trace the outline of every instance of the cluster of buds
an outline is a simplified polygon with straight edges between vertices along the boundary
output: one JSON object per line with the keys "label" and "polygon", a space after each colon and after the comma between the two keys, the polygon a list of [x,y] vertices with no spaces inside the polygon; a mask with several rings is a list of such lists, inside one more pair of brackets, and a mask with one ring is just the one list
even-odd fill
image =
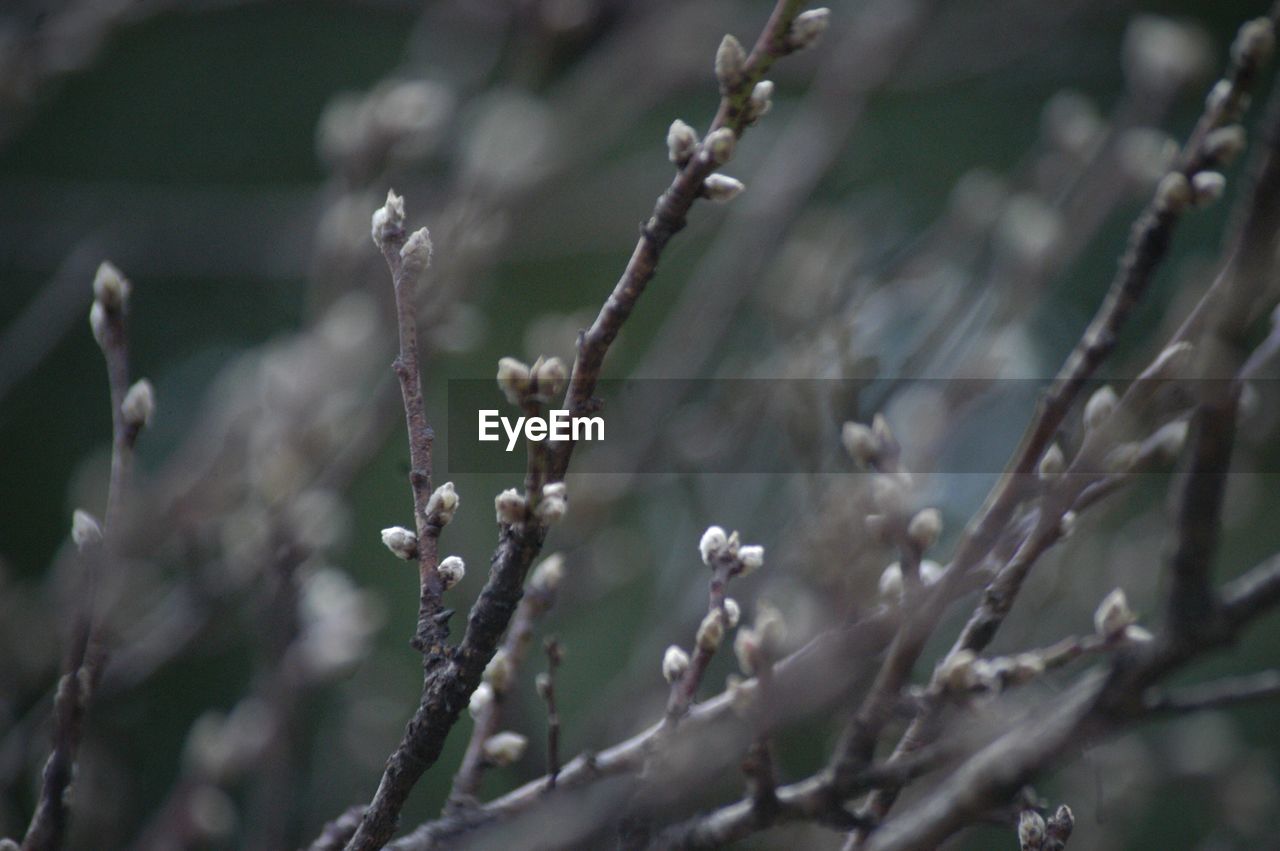
{"label": "cluster of buds", "polygon": [[101,347],[106,344],[108,323],[120,323],[127,308],[131,287],[130,283],[116,267],[108,261],[103,261],[96,272],[93,283],[94,299],[90,312],[90,325],[95,339]]}
{"label": "cluster of buds", "polygon": [[440,527],[446,526],[453,520],[460,503],[460,499],[452,482],[446,482],[434,490],[426,505],[426,511],[428,523]]}
{"label": "cluster of buds", "polygon": [[[879,580],[878,589],[882,598],[891,603],[900,603],[905,597],[906,585],[900,562],[894,561],[883,571]],[[946,573],[946,568],[934,560],[924,559],[919,562],[919,578],[922,585],[928,587],[935,585]]]}
{"label": "cluster of buds", "polygon": [[562,520],[567,511],[567,491],[564,482],[553,482],[544,485],[541,492],[541,499],[537,502],[536,513],[539,521],[546,525],[554,525]]}
{"label": "cluster of buds", "polygon": [[538,358],[532,366],[527,365],[515,358],[505,357],[499,360],[497,376],[498,386],[511,404],[522,407],[531,402],[545,404],[563,392],[568,376],[566,366],[558,357]]}
{"label": "cluster of buds", "polygon": [[718,526],[711,526],[703,534],[699,543],[699,549],[703,563],[710,567],[727,566],[729,576],[746,575],[760,568],[764,561],[764,550],[762,546],[754,545],[741,545],[737,530],[727,535],[724,529]]}
{"label": "cluster of buds", "polygon": [[967,648],[948,654],[935,673],[935,680],[941,689],[950,693],[961,695],[976,691],[996,692],[1006,687],[1024,684],[1043,674],[1046,667],[1043,657],[1035,653],[1025,653],[989,659],[980,658]]}
{"label": "cluster of buds", "polygon": [[842,442],[847,453],[862,469],[880,469],[888,460],[895,459],[900,449],[886,419],[882,414],[876,413],[870,426],[857,422],[847,422],[843,425],[841,434]]}
{"label": "cluster of buds", "polygon": [[727,597],[721,605],[710,610],[701,622],[697,631],[695,643],[699,651],[712,655],[719,647],[727,630],[735,629],[740,621],[741,611],[736,601]]}
{"label": "cluster of buds", "polygon": [[1073,831],[1074,825],[1074,814],[1066,804],[1059,806],[1053,815],[1047,820],[1038,812],[1032,809],[1023,810],[1019,816],[1018,831],[1019,851],[1063,851]]}
{"label": "cluster of buds", "polygon": [[1122,589],[1116,588],[1105,597],[1099,605],[1094,614],[1094,624],[1097,635],[1109,643],[1121,642],[1144,643],[1152,640],[1152,634],[1136,623],[1137,617],[1128,604],[1127,597]]}
{"label": "cluster of buds", "polygon": [[1155,206],[1159,212],[1174,215],[1182,213],[1190,207],[1207,207],[1219,200],[1225,192],[1226,178],[1222,173],[1214,170],[1204,170],[1196,173],[1189,179],[1180,171],[1175,171],[1168,174],[1158,183],[1155,199]]}
{"label": "cluster of buds", "polygon": [[756,618],[752,627],[738,630],[734,643],[734,650],[740,669],[748,676],[755,674],[762,664],[767,664],[780,655],[786,635],[786,626],[780,611],[764,602],[757,604]]}

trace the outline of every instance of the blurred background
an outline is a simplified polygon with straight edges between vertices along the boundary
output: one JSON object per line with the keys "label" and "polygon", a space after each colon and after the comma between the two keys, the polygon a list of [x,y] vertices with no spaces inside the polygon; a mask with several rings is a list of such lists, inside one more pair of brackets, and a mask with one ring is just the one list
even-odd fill
{"label": "blurred background", "polygon": [[[751,44],[771,9],[768,2],[573,0],[312,2],[11,0],[0,11],[0,836],[24,830],[48,747],[48,715],[77,578],[68,533],[73,508],[102,512],[111,433],[105,369],[87,323],[94,269],[109,258],[133,281],[129,339],[133,372],[155,382],[159,414],[139,442],[139,493],[126,521],[128,562],[106,591],[113,656],[92,713],[77,787],[73,847],[287,848],[303,844],[344,808],[366,800],[419,697],[421,658],[408,647],[418,600],[414,571],[385,552],[377,531],[412,520],[402,416],[389,364],[395,345],[389,279],[369,236],[369,217],[391,186],[406,197],[409,224],[430,226],[437,253],[421,299],[428,406],[438,427],[448,422],[449,380],[489,379],[500,356],[571,355],[573,344],[621,273],[642,220],[672,175],[663,136],[674,117],[704,129],[718,104],[711,59],[725,31]],[[718,448],[702,429],[714,415],[694,394],[624,462],[584,454],[569,484],[574,507],[546,544],[566,560],[561,598],[538,627],[565,647],[558,688],[565,757],[611,744],[658,719],[667,692],[658,665],[668,643],[689,644],[706,605],[697,536],[715,522],[767,547],[767,567],[733,590],[748,612],[763,597],[784,611],[792,644],[875,603],[879,574],[892,556],[861,531],[869,498],[839,446],[840,423],[884,410],[921,482],[913,499],[944,512],[943,553],[1017,442],[1039,379],[1053,374],[1107,287],[1130,222],[1197,116],[1240,21],[1266,12],[1264,3],[865,0],[833,5],[831,29],[818,47],[778,63],[773,110],[746,135],[728,169],[748,190],[729,205],[699,204],[609,357],[609,378],[777,378],[738,407],[779,411],[779,428],[735,452],[794,461],[797,474],[703,474]],[[1094,749],[1036,790],[1075,809],[1081,848],[1259,848],[1280,828],[1280,748],[1270,707],[1165,722]],[[1154,470],[1100,508],[1038,570],[997,647],[1021,650],[1088,628],[1094,604],[1121,584],[1140,611],[1152,611],[1167,539],[1167,470]],[[1258,387],[1232,480],[1221,572],[1232,575],[1278,549],[1274,392]],[[1217,268],[1228,202],[1190,217],[1111,369],[1121,379],[1152,356]],[[463,507],[441,543],[472,566],[452,600],[464,610],[481,586],[495,535],[490,499],[519,478],[477,470],[441,427],[438,479],[455,481]],[[530,734],[530,754],[485,778],[486,798],[543,773],[543,711],[531,685],[544,660],[535,652],[512,695],[506,726]],[[465,717],[405,811],[406,826],[438,814],[472,725]],[[821,765],[839,726],[811,720],[781,737],[783,774],[795,780]],[[1246,671],[1273,659],[1280,626],[1272,621],[1193,675]],[[748,847],[839,847],[833,834],[802,826],[759,836]],[[980,405],[932,380],[960,376],[1026,389]],[[971,830],[955,848],[1014,847],[1012,829]],[[733,771],[690,808],[738,794]],[[705,683],[709,695],[735,667],[725,652]],[[628,400],[608,402],[605,414],[625,422]]]}

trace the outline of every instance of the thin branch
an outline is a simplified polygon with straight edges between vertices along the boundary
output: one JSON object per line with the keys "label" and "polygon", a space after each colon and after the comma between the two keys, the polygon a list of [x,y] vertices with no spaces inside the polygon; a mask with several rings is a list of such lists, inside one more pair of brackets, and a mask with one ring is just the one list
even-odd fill
{"label": "thin branch", "polygon": [[1161,714],[1183,714],[1205,710],[1230,708],[1236,704],[1280,696],[1280,670],[1274,669],[1243,676],[1224,679],[1147,696],[1145,703],[1148,711]]}

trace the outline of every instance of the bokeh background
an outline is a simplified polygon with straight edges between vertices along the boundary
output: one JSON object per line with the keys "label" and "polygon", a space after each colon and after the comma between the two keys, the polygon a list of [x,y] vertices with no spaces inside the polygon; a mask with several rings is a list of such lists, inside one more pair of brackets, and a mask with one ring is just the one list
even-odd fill
{"label": "bokeh background", "polygon": [[[102,510],[110,427],[105,371],[86,322],[94,268],[108,257],[134,282],[130,346],[134,373],[156,383],[160,413],[139,444],[141,509],[131,518],[129,571],[111,596],[118,667],[93,710],[77,794],[75,848],[164,847],[166,803],[229,717],[252,728],[244,694],[269,692],[281,640],[310,641],[311,676],[288,708],[286,740],[250,766],[232,766],[198,798],[190,847],[296,847],[347,806],[368,799],[419,693],[420,660],[407,644],[417,604],[414,573],[382,549],[377,530],[411,519],[404,442],[391,379],[390,282],[368,235],[368,218],[390,185],[406,196],[410,223],[431,227],[437,251],[423,303],[429,407],[444,424],[449,379],[487,379],[500,356],[565,356],[623,268],[640,222],[670,178],[663,137],[675,116],[704,127],[718,102],[710,61],[724,31],[752,41],[770,10],[766,2],[574,0],[136,3],[20,0],[0,6],[0,836],[21,833],[32,806],[75,571],[67,552],[71,509]],[[778,64],[774,110],[745,136],[730,169],[749,189],[729,206],[699,204],[608,360],[609,376],[811,379],[974,375],[1021,380],[1051,375],[1104,292],[1129,226],[1165,156],[1162,134],[1186,135],[1241,20],[1266,12],[1261,2],[897,1],[837,3],[823,44]],[[864,539],[858,476],[699,475],[697,399],[670,434],[658,434],[635,476],[606,461],[570,482],[574,510],[547,543],[567,559],[565,591],[541,627],[565,646],[560,689],[565,755],[606,746],[658,718],[665,691],[657,666],[667,643],[690,644],[703,604],[696,538],[710,522],[738,529],[770,551],[769,568],[735,592],[745,603],[766,596],[786,612],[794,641],[873,602],[887,554]],[[1171,721],[1096,748],[1037,790],[1074,806],[1082,848],[1258,848],[1280,828],[1280,748],[1271,707]],[[992,477],[945,474],[947,457],[1003,459],[1022,430],[1031,396],[954,417],[937,395],[879,383],[861,397],[802,381],[768,400],[795,415],[789,431],[750,451],[795,458],[797,469],[849,473],[837,440],[841,420],[884,407],[926,478],[919,500],[942,508],[951,541]],[[1167,474],[1153,472],[1099,511],[1042,568],[999,646],[1032,647],[1088,626],[1093,604],[1120,583],[1140,608],[1156,598],[1165,543]],[[1193,215],[1118,356],[1117,376],[1151,354],[1213,272],[1230,203]],[[1261,387],[1233,481],[1222,571],[1237,572],[1280,547],[1269,443],[1276,400]],[[466,459],[439,452],[463,502],[443,544],[471,564],[459,609],[478,592],[494,537],[490,498],[516,478],[468,471]],[[486,778],[486,795],[542,773],[536,653],[508,721],[533,739],[529,757]],[[438,813],[471,725],[465,718],[406,809],[406,825]],[[838,728],[816,719],[782,737],[784,773],[796,779],[820,765]],[[1273,660],[1280,629],[1272,622],[1193,674],[1250,670]],[[749,847],[828,847],[839,838],[801,827],[760,836]],[[1014,847],[1010,829],[973,830],[956,847]],[[281,592],[279,535],[303,547]],[[739,786],[730,772],[705,801],[726,800]],[[726,653],[709,676],[708,694],[733,668]]]}

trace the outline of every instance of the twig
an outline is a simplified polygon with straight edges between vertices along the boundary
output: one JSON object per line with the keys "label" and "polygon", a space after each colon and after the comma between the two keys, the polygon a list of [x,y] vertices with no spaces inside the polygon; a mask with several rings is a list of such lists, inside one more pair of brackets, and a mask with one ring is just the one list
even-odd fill
{"label": "twig", "polygon": [[1208,683],[1185,687],[1166,693],[1150,695],[1145,700],[1147,710],[1153,713],[1168,714],[1182,714],[1210,709],[1228,708],[1239,703],[1280,696],[1280,670],[1273,669],[1243,676],[1221,679]]}
{"label": "twig", "polygon": [[547,706],[547,791],[554,790],[561,766],[559,747],[560,733],[560,720],[557,708],[555,686],[555,673],[562,660],[562,652],[559,642],[553,638],[546,641],[544,647],[547,658],[547,671],[538,677],[537,684],[539,693]]}

